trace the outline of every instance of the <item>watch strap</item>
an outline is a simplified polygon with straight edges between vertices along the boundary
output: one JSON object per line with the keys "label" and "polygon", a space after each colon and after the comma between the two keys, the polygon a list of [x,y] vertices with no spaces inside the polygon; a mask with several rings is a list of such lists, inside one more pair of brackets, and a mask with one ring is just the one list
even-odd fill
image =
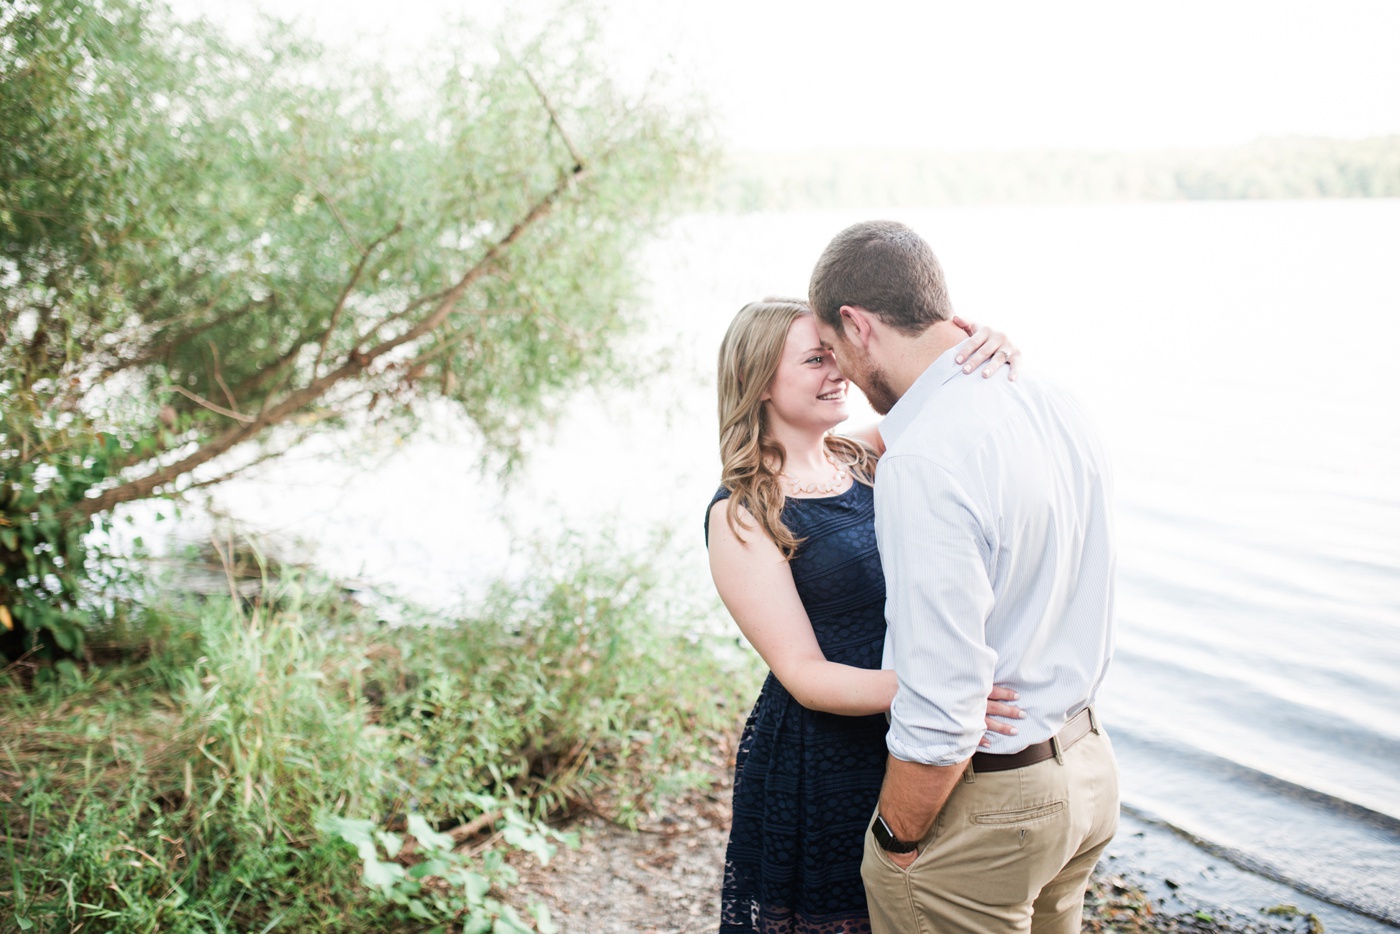
{"label": "watch strap", "polygon": [[905,854],[915,851],[918,846],[918,842],[908,842],[899,840],[893,833],[881,815],[877,813],[872,828],[872,833],[878,845],[887,852]]}

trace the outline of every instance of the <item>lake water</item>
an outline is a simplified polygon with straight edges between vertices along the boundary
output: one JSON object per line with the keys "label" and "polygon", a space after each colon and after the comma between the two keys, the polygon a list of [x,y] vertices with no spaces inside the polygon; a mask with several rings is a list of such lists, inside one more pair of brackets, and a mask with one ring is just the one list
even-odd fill
{"label": "lake water", "polygon": [[1177,875],[1173,892],[1250,910],[1285,901],[1319,912],[1331,933],[1400,928],[1400,482],[1400,201],[1310,201],[998,207],[684,218],[645,257],[649,330],[632,348],[642,366],[666,356],[671,368],[642,391],[582,395],[535,448],[532,464],[505,494],[476,474],[470,435],[445,429],[357,468],[316,448],[217,492],[219,504],[257,528],[313,541],[322,564],[448,606],[512,563],[510,543],[531,530],[606,525],[634,538],[657,526],[676,529],[680,578],[709,593],[699,522],[716,480],[713,362],[722,330],[743,302],[769,294],[804,295],[810,267],[831,235],[853,220],[892,215],[918,228],[941,256],[959,313],[1008,331],[1025,352],[1027,364],[1074,390],[1096,415],[1116,463],[1120,525],[1120,641],[1101,707],[1121,758],[1128,822],[1114,857]]}

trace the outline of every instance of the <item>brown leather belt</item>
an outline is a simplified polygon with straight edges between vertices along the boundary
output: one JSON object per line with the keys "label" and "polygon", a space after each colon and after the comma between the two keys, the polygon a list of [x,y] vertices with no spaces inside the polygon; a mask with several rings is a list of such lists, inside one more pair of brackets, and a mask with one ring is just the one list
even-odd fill
{"label": "brown leather belt", "polygon": [[1089,733],[1096,730],[1096,721],[1090,708],[1086,708],[1069,720],[1054,738],[1030,746],[1013,754],[997,754],[977,751],[971,758],[971,767],[975,774],[1017,769],[1057,757],[1057,743],[1061,754]]}

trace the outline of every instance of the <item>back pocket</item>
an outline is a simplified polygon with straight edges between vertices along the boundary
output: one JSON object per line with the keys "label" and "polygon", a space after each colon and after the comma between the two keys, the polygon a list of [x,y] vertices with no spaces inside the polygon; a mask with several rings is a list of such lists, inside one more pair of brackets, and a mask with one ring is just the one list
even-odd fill
{"label": "back pocket", "polygon": [[992,825],[1011,825],[1030,822],[1046,818],[1064,810],[1066,806],[1066,801],[1056,801],[1028,808],[1013,810],[991,812],[971,815],[971,822],[975,824]]}

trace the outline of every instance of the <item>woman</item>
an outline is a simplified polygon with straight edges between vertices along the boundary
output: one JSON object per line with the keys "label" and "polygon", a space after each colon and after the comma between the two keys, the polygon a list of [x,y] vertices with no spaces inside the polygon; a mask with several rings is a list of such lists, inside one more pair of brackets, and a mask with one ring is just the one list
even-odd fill
{"label": "woman", "polygon": [[[719,931],[773,934],[855,934],[870,931],[860,867],[864,834],[876,803],[884,771],[886,717],[896,689],[894,672],[880,670],[884,636],[884,584],[875,543],[872,481],[882,444],[876,431],[846,438],[829,432],[847,418],[846,381],[822,346],[807,304],[793,299],[767,299],[741,308],[722,342],[719,358],[719,404],[723,485],[713,500],[705,522],[712,574],[724,604],[771,670],[745,727],[736,759],[733,820],[727,852]],[[961,351],[968,373],[990,357],[984,376],[1020,355],[1001,335],[955,320],[971,337]],[[1012,724],[991,716],[1018,718],[1013,692],[997,688],[988,702],[988,729],[1015,734]]]}

